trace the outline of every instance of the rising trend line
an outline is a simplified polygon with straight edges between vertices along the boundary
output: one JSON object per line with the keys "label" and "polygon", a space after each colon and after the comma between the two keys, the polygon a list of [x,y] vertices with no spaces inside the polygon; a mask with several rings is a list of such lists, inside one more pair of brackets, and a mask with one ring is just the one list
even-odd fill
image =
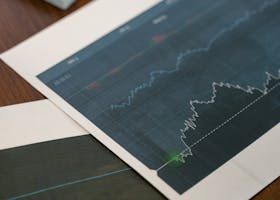
{"label": "rising trend line", "polygon": [[[266,71],[267,78],[263,85],[263,89],[255,88],[257,87],[247,86],[247,88],[242,87],[239,85],[235,85],[227,83],[218,83],[214,82],[212,85],[212,95],[209,101],[200,101],[196,100],[190,101],[191,109],[193,113],[192,117],[186,120],[184,124],[186,126],[181,130],[181,140],[186,147],[182,152],[175,156],[170,160],[165,163],[158,168],[157,171],[161,170],[173,161],[185,163],[188,156],[193,156],[192,149],[194,147],[211,135],[226,125],[242,113],[247,110],[262,99],[268,94],[273,91],[280,86],[280,82],[276,84],[271,88],[268,88],[271,80],[280,80],[280,70],[278,70],[278,74],[279,75],[275,76],[267,72]],[[196,130],[196,122],[199,117],[199,113],[196,110],[195,105],[210,104],[214,104],[216,100],[217,94],[217,87],[225,87],[230,89],[232,88],[237,89],[249,94],[253,94],[255,90],[258,91],[262,94],[248,104],[240,109],[239,111],[235,113],[230,117],[226,119],[220,124],[197,140],[190,145],[186,144],[185,140],[187,137],[187,131],[190,129]]]}
{"label": "rising trend line", "polygon": [[162,75],[171,74],[176,72],[180,70],[182,62],[183,62],[185,58],[188,58],[198,53],[207,52],[208,52],[216,41],[222,36],[226,33],[227,33],[233,30],[237,27],[242,23],[247,21],[253,16],[264,11],[268,6],[272,6],[278,2],[278,0],[273,0],[271,1],[267,1],[260,6],[257,10],[251,11],[246,11],[244,15],[241,17],[235,20],[230,26],[226,27],[214,35],[214,36],[208,43],[205,47],[196,48],[192,49],[188,49],[184,51],[179,53],[176,59],[175,66],[175,67],[169,70],[157,70],[150,72],[149,76],[149,80],[146,82],[144,82],[136,87],[134,89],[130,90],[129,95],[125,98],[123,99],[127,99],[125,101],[119,104],[111,104],[110,107],[112,110],[117,109],[121,109],[129,106],[132,104],[134,97],[135,99],[136,94],[145,89],[152,87],[152,86],[156,79],[160,77]]}
{"label": "rising trend line", "polygon": [[20,195],[6,199],[9,200],[16,200],[29,197],[45,192],[61,188],[68,186],[69,186],[73,185],[90,181],[103,178],[106,177],[117,174],[131,170],[131,168],[125,168],[118,170],[103,174],[95,176],[88,177],[86,178],[73,181],[64,183],[62,184],[57,185],[45,188],[35,191],[21,195]]}

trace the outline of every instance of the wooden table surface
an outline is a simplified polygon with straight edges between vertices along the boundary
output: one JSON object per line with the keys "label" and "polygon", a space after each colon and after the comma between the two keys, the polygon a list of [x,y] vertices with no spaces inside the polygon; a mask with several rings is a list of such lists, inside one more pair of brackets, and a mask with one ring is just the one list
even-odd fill
{"label": "wooden table surface", "polygon": [[[48,26],[70,13],[89,2],[91,0],[78,0],[68,11],[62,11],[40,0],[0,0],[0,53],[1,53],[10,48]],[[4,106],[9,105],[43,99],[46,98],[37,91],[0,60],[0,106]],[[280,177],[253,198],[255,200],[280,200]]]}

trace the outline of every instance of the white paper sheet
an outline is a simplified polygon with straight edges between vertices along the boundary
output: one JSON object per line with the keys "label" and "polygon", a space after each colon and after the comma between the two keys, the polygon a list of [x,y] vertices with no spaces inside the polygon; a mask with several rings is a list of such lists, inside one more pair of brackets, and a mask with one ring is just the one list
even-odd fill
{"label": "white paper sheet", "polygon": [[[131,166],[160,191],[170,199],[209,199],[209,197],[216,199],[232,198],[233,199],[246,199],[250,197],[274,179],[279,176],[280,168],[280,160],[270,156],[279,154],[276,141],[280,141],[280,126],[277,125],[248,147],[218,168],[205,178],[183,193],[182,195],[177,192],[158,176],[156,171],[150,169],[114,140],[68,103],[60,96],[43,83],[37,76],[44,71],[52,67],[61,61],[95,41],[124,23],[160,2],[156,0],[136,1],[124,0],[120,1],[108,0],[105,0],[92,3],[66,18],[49,28],[1,55],[3,60],[52,101],[117,155]],[[250,16],[262,11],[271,4],[277,2],[272,1],[262,6],[241,18],[226,29],[218,32],[218,36],[231,29],[239,23],[246,20]],[[76,62],[75,57],[68,59],[67,62]],[[252,105],[252,103],[242,109],[242,111]],[[249,94],[251,91],[240,88]],[[259,158],[248,161],[248,158]],[[167,5],[173,1],[166,1]],[[228,88],[233,87],[230,85],[226,85]],[[269,161],[274,162],[271,166]],[[261,161],[266,159],[266,163]],[[65,79],[68,77],[61,77]]]}
{"label": "white paper sheet", "polygon": [[55,106],[48,100],[41,100],[30,103],[24,103],[0,108],[0,120],[1,124],[0,129],[0,150],[21,146],[42,142],[59,139],[70,137],[78,136],[87,134],[87,132],[60,110]]}

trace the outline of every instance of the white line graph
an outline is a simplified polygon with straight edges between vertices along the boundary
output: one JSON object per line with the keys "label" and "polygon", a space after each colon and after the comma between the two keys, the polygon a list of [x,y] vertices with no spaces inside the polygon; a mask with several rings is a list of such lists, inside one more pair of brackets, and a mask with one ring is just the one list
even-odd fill
{"label": "white line graph", "polygon": [[[268,94],[270,93],[280,86],[280,83],[275,84],[272,88],[268,89],[269,84],[272,79],[279,80],[280,78],[280,69],[277,76],[275,76],[267,72],[266,71],[267,78],[263,85],[264,87],[263,89],[255,88],[256,87],[247,86],[247,88],[244,88],[238,85],[234,85],[227,83],[212,83],[212,96],[209,101],[201,101],[195,100],[190,102],[191,109],[194,113],[191,118],[185,121],[185,128],[180,130],[182,134],[181,136],[181,140],[187,148],[184,150],[176,156],[175,156],[170,160],[165,163],[156,170],[158,171],[162,169],[170,163],[174,161],[185,163],[188,156],[193,156],[192,149],[194,147],[200,143],[208,137],[226,125],[242,113],[247,110],[262,99]],[[184,140],[187,138],[186,132],[190,129],[195,129],[196,127],[195,121],[199,118],[199,113],[197,113],[194,104],[211,104],[215,103],[216,95],[217,91],[217,87],[222,87],[233,88],[238,89],[249,94],[253,94],[254,90],[258,91],[262,94],[237,112],[213,129],[207,133],[202,137],[194,142],[190,145],[186,144]]]}
{"label": "white line graph", "polygon": [[135,97],[139,92],[144,90],[153,86],[153,84],[159,77],[163,75],[175,73],[181,69],[181,65],[184,60],[185,59],[194,55],[198,53],[207,52],[208,52],[216,41],[222,36],[226,33],[227,33],[233,30],[237,27],[242,23],[248,21],[251,17],[264,11],[266,8],[275,4],[279,1],[277,0],[270,0],[272,1],[267,1],[262,4],[258,9],[251,11],[246,11],[243,16],[237,19],[231,24],[227,27],[223,28],[222,30],[215,34],[213,38],[209,41],[205,47],[196,48],[192,49],[188,49],[184,51],[179,53],[176,59],[175,65],[176,66],[168,70],[158,70],[150,72],[148,81],[141,84],[137,86],[129,92],[128,96],[121,99],[127,99],[121,103],[117,104],[111,104],[110,107],[112,110],[116,109],[120,109],[128,107],[131,105]]}

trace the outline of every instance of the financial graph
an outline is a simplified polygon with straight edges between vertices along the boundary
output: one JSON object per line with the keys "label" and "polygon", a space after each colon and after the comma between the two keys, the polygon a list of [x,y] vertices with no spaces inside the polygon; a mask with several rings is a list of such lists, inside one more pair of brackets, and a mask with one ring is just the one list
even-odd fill
{"label": "financial graph", "polygon": [[[209,51],[209,50],[215,42],[217,40],[224,34],[232,30],[238,26],[241,23],[245,21],[250,19],[251,16],[258,14],[258,13],[263,11],[265,8],[271,4],[275,3],[275,1],[273,2],[265,2],[259,9],[252,11],[248,11],[244,13],[244,15],[239,18],[236,19],[232,24],[227,27],[224,28],[216,34],[214,36],[208,43],[205,47],[201,47],[192,49],[188,49],[182,52],[180,52],[176,59],[176,62],[174,63],[174,67],[168,70],[163,69],[150,72],[148,82],[145,82],[141,84],[132,90],[130,92],[127,98],[126,102],[124,102],[120,104],[112,104],[111,107],[112,109],[119,108],[123,108],[127,106],[131,105],[132,101],[137,93],[144,89],[148,87],[152,87],[153,82],[159,77],[164,74],[168,74],[176,72],[180,70],[180,68],[182,61],[185,57],[191,56],[198,53],[205,52]],[[171,33],[166,35],[158,35],[153,37],[153,42],[154,40],[155,44],[161,42],[169,37],[178,31],[179,30],[176,30]],[[139,52],[139,53],[132,57],[126,62],[128,62],[137,57],[142,55],[143,53],[144,52]]]}
{"label": "financial graph", "polygon": [[[277,39],[280,34],[280,4],[278,0],[231,1],[225,0],[209,1],[179,0],[167,5],[164,1],[103,38],[50,69],[40,74],[39,78],[129,152],[151,169],[156,171],[161,178],[178,192],[182,193],[204,178],[260,137],[279,122],[280,106],[279,72],[280,66],[280,44]],[[69,60],[79,60],[69,65]],[[95,50],[101,46],[101,50]]]}
{"label": "financial graph", "polygon": [[[0,199],[11,200],[34,199],[46,200],[53,199],[65,199],[69,200],[86,199],[94,199],[97,197],[102,200],[113,199],[146,199],[161,200],[165,198],[152,187],[148,184],[130,168],[126,165],[90,135],[74,137],[34,144],[3,150],[0,151],[0,159],[1,163],[0,170],[0,186],[5,189],[0,190]],[[20,161],[21,163],[20,168],[18,162]],[[129,186],[130,190],[126,190]]]}
{"label": "financial graph", "polygon": [[[175,156],[158,169],[159,170],[167,165],[172,162],[181,162],[185,163],[188,156],[193,156],[192,150],[195,146],[207,139],[210,136],[225,126],[248,110],[260,101],[264,99],[268,95],[278,89],[280,85],[280,70],[277,76],[267,73],[267,80],[264,84],[263,89],[255,88],[250,86],[243,88],[238,85],[232,85],[228,83],[218,83],[214,82],[212,85],[212,97],[207,101],[202,101],[194,100],[190,102],[190,106],[193,113],[191,117],[184,121],[184,129],[181,129],[181,138],[186,147],[186,149],[176,156]],[[207,125],[207,121],[209,117],[215,118],[215,124]],[[224,105],[223,100],[227,97],[227,104],[231,104],[230,108],[228,105]],[[200,113],[205,114],[211,116],[201,116]],[[209,132],[202,131],[209,128]],[[223,112],[221,114],[219,110]],[[200,130],[202,126],[203,130]],[[214,110],[218,108],[218,110]],[[194,141],[191,143],[189,142]]]}
{"label": "financial graph", "polygon": [[[280,72],[275,76],[267,73],[267,79],[262,89],[251,87],[242,88],[238,85],[234,85],[222,83],[212,83],[213,92],[210,101],[199,101],[195,100],[190,102],[193,113],[192,117],[185,121],[181,137],[187,148],[179,154],[174,156],[158,169],[159,174],[164,174],[163,176],[168,178],[169,182],[174,182],[169,173],[173,170],[172,175],[177,174],[177,180],[180,179],[180,173],[174,171],[174,163],[180,162],[185,163],[184,167],[184,172],[190,173],[187,180],[185,180],[185,184],[190,184],[191,181],[197,178],[205,171],[204,167],[199,168],[192,163],[196,162],[205,166],[214,163],[206,163],[207,157],[213,162],[213,160],[219,162],[216,157],[222,156],[224,159],[232,157],[235,153],[236,148],[242,150],[247,144],[252,142],[259,137],[255,133],[262,131],[262,125],[251,125],[257,123],[263,123],[264,116],[268,117],[267,123],[272,124],[275,118],[272,114],[279,113]],[[235,136],[246,133],[246,135],[237,137]],[[209,119],[215,119],[214,124]],[[227,105],[223,102],[227,98]],[[199,156],[195,155],[198,151]]]}

